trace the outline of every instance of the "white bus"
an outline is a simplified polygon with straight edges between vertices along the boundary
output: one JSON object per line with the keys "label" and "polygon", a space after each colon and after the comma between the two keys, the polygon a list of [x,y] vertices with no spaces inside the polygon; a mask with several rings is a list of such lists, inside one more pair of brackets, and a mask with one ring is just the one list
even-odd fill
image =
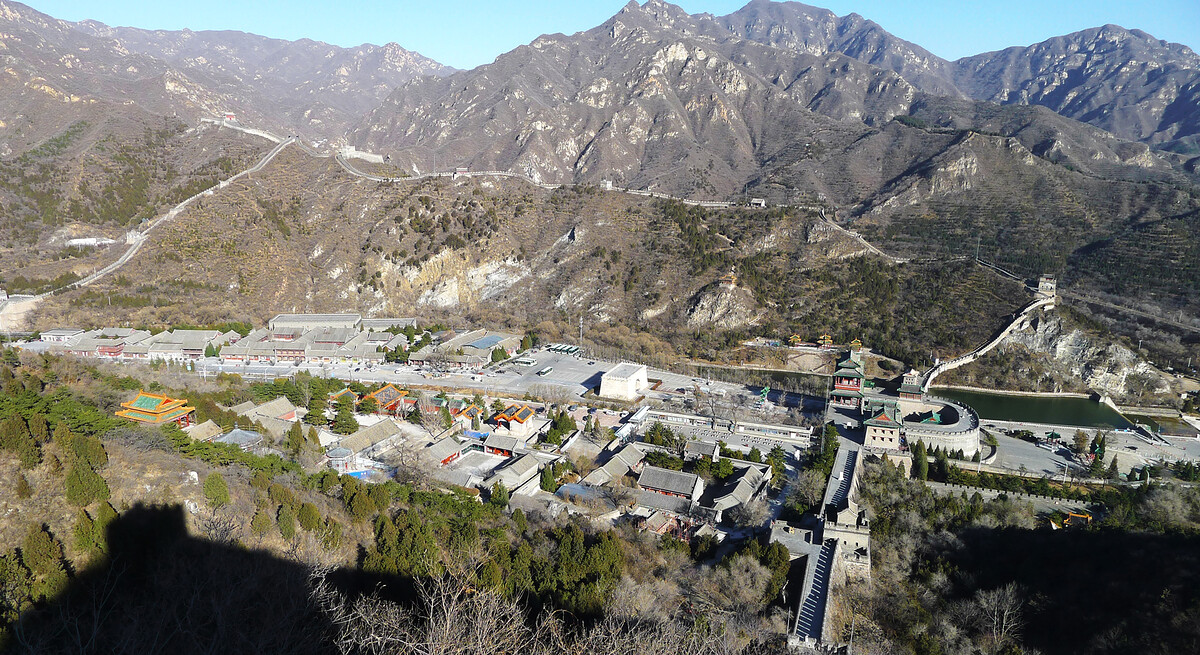
{"label": "white bus", "polygon": [[538,376],[544,376],[548,375],[553,372],[554,368],[552,366],[548,366],[536,372]]}
{"label": "white bus", "polygon": [[536,365],[536,361],[526,358],[518,358],[511,361],[514,366],[527,367]]}

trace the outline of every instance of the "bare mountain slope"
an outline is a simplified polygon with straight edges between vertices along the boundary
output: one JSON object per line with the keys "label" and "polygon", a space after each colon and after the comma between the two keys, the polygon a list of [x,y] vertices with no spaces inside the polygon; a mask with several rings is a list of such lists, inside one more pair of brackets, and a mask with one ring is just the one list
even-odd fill
{"label": "bare mountain slope", "polygon": [[939,95],[962,95],[954,81],[954,68],[950,63],[914,44],[892,35],[877,24],[854,13],[839,17],[829,10],[794,2],[773,2],[769,0],[753,0],[740,10],[712,20],[738,37],[778,48],[820,55],[837,52],[874,66],[895,72],[921,91]]}
{"label": "bare mountain slope", "polygon": [[1145,32],[1108,25],[1053,38],[1025,48],[1015,47],[956,60],[955,82],[972,97],[996,102],[1043,105],[1063,115],[1101,127],[1123,138],[1159,145],[1175,145],[1183,151],[1200,152],[1195,146],[1200,130],[1200,56],[1184,46],[1155,39]]}
{"label": "bare mountain slope", "polygon": [[[969,100],[963,96],[925,93],[896,72],[841,54],[839,48],[925,81],[923,86],[942,89],[952,69],[868,24],[792,3],[754,3],[728,17],[694,16],[660,0],[631,4],[597,28],[570,36],[550,35],[499,57],[494,63],[442,79],[424,78],[401,86],[350,135],[351,142],[390,154],[401,168],[415,173],[467,165],[474,169],[517,170],[544,182],[595,182],[606,178],[631,187],[658,189],[698,197],[738,196],[780,162],[808,157],[823,145],[853,142],[899,115],[946,129],[992,131],[1014,137],[1035,156],[1097,174],[1134,178],[1157,174],[1178,178],[1172,168],[1182,162],[1152,153],[1145,145],[1120,141],[1100,130],[1048,111]],[[782,189],[772,198],[791,201],[810,192],[839,204],[856,203],[888,180],[877,170],[847,171],[845,161],[827,160],[809,183]],[[932,154],[907,151],[902,149],[877,155],[906,162]],[[849,195],[838,191],[846,186],[863,188]]]}
{"label": "bare mountain slope", "polygon": [[[146,30],[127,27],[111,27],[95,21],[82,21],[73,25],[82,32],[109,39],[129,50],[158,58],[185,71],[198,71],[217,80],[232,80],[247,87],[257,87],[262,93],[252,101],[270,101],[270,109],[280,119],[286,118],[297,131],[317,136],[338,137],[347,126],[375,107],[399,84],[423,75],[444,76],[455,70],[391,42],[382,46],[364,44],[354,48],[344,48],[306,39],[288,41],[234,31]],[[236,111],[240,108],[236,104],[229,109]]]}
{"label": "bare mountain slope", "polygon": [[350,135],[351,141],[389,154],[404,167],[418,172],[467,164],[476,169],[514,169],[545,181],[596,181],[606,178],[635,187],[662,188],[704,196],[723,196],[738,192],[746,180],[755,175],[762,161],[790,143],[819,130],[851,130],[882,123],[907,110],[916,90],[896,74],[836,53],[816,55],[771,47],[723,34],[718,38],[701,33],[694,18],[665,3],[649,3],[643,8],[632,3],[603,25],[573,36],[549,35],[499,57],[494,63],[442,79],[423,78],[400,87]]}
{"label": "bare mountain slope", "polygon": [[75,121],[132,106],[157,115],[180,115],[191,119],[217,111],[225,99],[209,80],[182,74],[160,60],[126,51],[113,42],[79,33],[68,23],[47,16],[18,3],[0,0],[0,60],[4,61],[0,75],[0,156],[18,153],[65,128]]}

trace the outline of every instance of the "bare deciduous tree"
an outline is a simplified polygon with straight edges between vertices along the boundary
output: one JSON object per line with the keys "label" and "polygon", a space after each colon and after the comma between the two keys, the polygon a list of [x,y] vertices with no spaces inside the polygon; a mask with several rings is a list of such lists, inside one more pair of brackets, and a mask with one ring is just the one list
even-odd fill
{"label": "bare deciduous tree", "polygon": [[760,526],[766,522],[769,516],[769,509],[767,505],[763,500],[759,499],[751,502],[739,505],[730,511],[731,517],[738,526],[745,527],[749,527]]}
{"label": "bare deciduous tree", "polygon": [[981,590],[975,593],[975,602],[978,608],[977,622],[986,639],[986,651],[994,653],[999,652],[1005,645],[1019,638],[1024,624],[1022,616],[1023,601],[1019,590],[1015,582],[989,591]]}

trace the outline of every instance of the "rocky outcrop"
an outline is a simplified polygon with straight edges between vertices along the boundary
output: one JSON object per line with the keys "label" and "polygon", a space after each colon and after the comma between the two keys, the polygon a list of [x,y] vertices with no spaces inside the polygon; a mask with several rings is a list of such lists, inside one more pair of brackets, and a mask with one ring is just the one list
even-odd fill
{"label": "rocky outcrop", "polygon": [[1141,358],[1129,348],[1105,340],[1078,327],[1067,325],[1061,316],[1052,311],[1041,311],[1033,314],[1002,341],[999,347],[1001,351],[1020,349],[1049,358],[1052,367],[1062,374],[1080,379],[1092,390],[1117,399],[1171,394],[1172,388],[1171,378]]}
{"label": "rocky outcrop", "polygon": [[688,311],[686,323],[689,328],[699,328],[736,329],[757,324],[763,316],[763,312],[757,305],[750,291],[724,284],[716,284],[702,289],[694,298]]}

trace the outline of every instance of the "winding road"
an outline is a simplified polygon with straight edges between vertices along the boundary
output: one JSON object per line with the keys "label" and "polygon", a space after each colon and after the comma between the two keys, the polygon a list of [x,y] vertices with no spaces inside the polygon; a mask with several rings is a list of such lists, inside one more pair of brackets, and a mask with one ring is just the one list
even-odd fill
{"label": "winding road", "polygon": [[285,148],[296,141],[295,138],[281,139],[276,146],[250,167],[186,199],[152,221],[140,232],[130,232],[127,241],[128,247],[116,260],[81,279],[71,283],[34,296],[17,298],[6,301],[0,309],[0,330],[7,331],[18,329],[25,315],[36,307],[39,302],[47,297],[66,291],[86,286],[118,270],[132,259],[138,252],[152,230],[161,225],[170,222],[192,203],[202,197],[212,195],[240,178],[260,171],[268,164]]}

